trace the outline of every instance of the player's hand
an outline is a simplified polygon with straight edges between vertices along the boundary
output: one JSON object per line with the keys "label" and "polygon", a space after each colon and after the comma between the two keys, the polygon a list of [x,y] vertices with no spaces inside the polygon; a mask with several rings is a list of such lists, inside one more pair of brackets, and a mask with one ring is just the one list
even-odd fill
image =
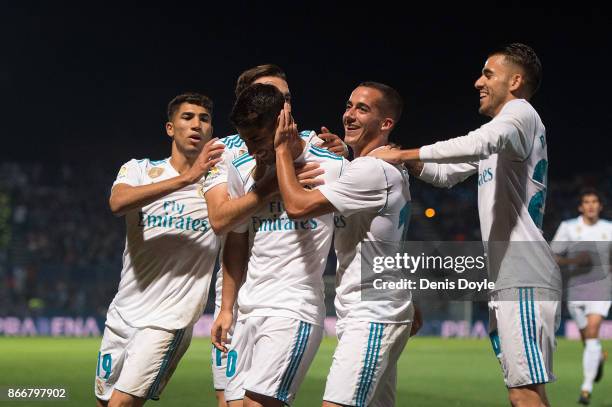
{"label": "player's hand", "polygon": [[200,180],[213,167],[222,160],[221,155],[223,154],[225,147],[222,143],[217,143],[218,138],[213,138],[207,142],[190,169],[184,173],[185,178],[192,184]]}
{"label": "player's hand", "polygon": [[589,253],[584,251],[583,252],[576,253],[578,254],[572,259],[572,261],[576,266],[587,267],[591,265],[592,265],[591,257]]}
{"label": "player's hand", "polygon": [[393,148],[390,146],[385,146],[375,150],[369,153],[368,156],[376,157],[385,161],[391,164],[397,165],[402,164],[401,150],[397,148]]}
{"label": "player's hand", "polygon": [[283,109],[280,113],[278,118],[274,141],[274,148],[280,148],[291,147],[293,143],[299,142],[299,137],[297,129],[297,124],[295,123],[291,114],[291,108],[290,104],[286,102],[284,105]]}
{"label": "player's hand", "polygon": [[412,325],[411,324],[410,337],[411,337],[417,334],[423,324],[423,320],[421,312],[419,307],[415,306],[414,309],[414,315]]}
{"label": "player's hand", "polygon": [[270,200],[279,194],[279,189],[276,171],[268,171],[264,174],[260,175],[256,180],[254,191],[262,198],[265,200]]}
{"label": "player's hand", "polygon": [[328,150],[338,155],[348,158],[349,152],[348,147],[338,135],[331,133],[324,125],[321,129],[321,134],[316,135],[324,142],[318,146]]}
{"label": "player's hand", "polygon": [[297,178],[300,183],[303,187],[309,188],[313,188],[324,184],[324,180],[321,178],[315,178],[325,173],[324,169],[320,168],[319,163],[314,162],[310,162],[305,164],[300,165],[296,164],[295,167]]}
{"label": "player's hand", "polygon": [[228,351],[227,345],[228,341],[227,337],[233,323],[233,312],[221,311],[213,323],[211,330],[211,340],[214,346],[222,352],[227,353]]}

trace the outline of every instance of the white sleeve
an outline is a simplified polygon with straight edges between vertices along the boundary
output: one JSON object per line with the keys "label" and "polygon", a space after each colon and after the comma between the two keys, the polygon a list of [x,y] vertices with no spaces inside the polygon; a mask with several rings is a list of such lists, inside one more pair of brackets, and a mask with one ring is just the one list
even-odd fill
{"label": "white sleeve", "polygon": [[211,168],[202,181],[202,190],[204,194],[216,186],[223,183],[228,183],[227,178],[228,166],[231,166],[233,156],[227,148],[222,155],[222,160],[215,167]]}
{"label": "white sleeve", "polygon": [[336,180],[328,184],[321,185],[318,189],[325,197],[342,215],[349,216],[357,212],[365,210],[374,211],[379,211],[384,207],[387,201],[387,180],[381,163],[378,159],[371,157],[363,157],[356,159],[348,165],[346,167],[342,175]]}
{"label": "white sleeve", "polygon": [[448,164],[425,163],[421,172],[418,178],[428,183],[438,187],[444,187],[449,188],[462,181],[478,171],[479,162],[472,162],[468,163]]}
{"label": "white sleeve", "polygon": [[137,159],[132,159],[126,163],[121,167],[119,171],[116,179],[113,184],[113,187],[118,184],[126,184],[132,186],[139,186],[143,184],[142,170],[138,163]]}
{"label": "white sleeve", "polygon": [[551,242],[551,248],[555,254],[562,254],[566,253],[569,248],[570,244],[570,237],[567,226],[565,222],[561,222],[561,223],[554,236]]}
{"label": "white sleeve", "polygon": [[[230,163],[227,167],[227,171],[226,175],[228,192],[230,199],[236,199],[241,197],[246,194],[243,182],[238,171],[235,166]],[[248,227],[250,219],[249,219],[232,230],[233,232],[238,233],[244,233],[248,231]]]}
{"label": "white sleeve", "polygon": [[505,152],[514,159],[521,160],[527,157],[534,142],[533,137],[535,130],[536,122],[533,109],[524,103],[516,102],[505,107],[500,114],[488,123],[464,136],[451,139],[422,147],[419,152],[420,160],[425,162],[454,163],[483,160],[493,154]]}

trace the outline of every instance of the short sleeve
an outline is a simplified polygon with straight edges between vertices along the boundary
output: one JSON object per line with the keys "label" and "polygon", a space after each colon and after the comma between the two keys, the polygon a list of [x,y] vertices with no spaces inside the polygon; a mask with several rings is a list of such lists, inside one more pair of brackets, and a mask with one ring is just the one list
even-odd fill
{"label": "short sleeve", "polygon": [[[237,199],[245,195],[245,191],[244,184],[237,169],[230,163],[227,167],[226,178],[228,193],[231,199]],[[244,233],[248,231],[248,227],[250,218],[249,219],[232,230],[233,232],[238,233]]]}
{"label": "short sleeve", "polygon": [[232,155],[230,150],[226,149],[222,156],[222,159],[215,167],[211,168],[202,181],[202,190],[204,194],[214,187],[223,183],[228,183],[227,178],[228,166],[231,166],[232,159]]}
{"label": "short sleeve", "polygon": [[118,184],[126,184],[132,186],[139,186],[143,184],[142,170],[137,159],[132,159],[126,163],[120,168],[118,172],[117,177],[113,184],[113,187]]}
{"label": "short sleeve", "polygon": [[551,248],[555,254],[562,254],[566,253],[569,247],[570,241],[571,240],[568,231],[567,224],[564,222],[562,222],[556,232],[550,244]]}
{"label": "short sleeve", "polygon": [[380,211],[385,205],[387,200],[388,188],[386,177],[380,160],[372,157],[364,157],[356,159],[347,165],[341,176],[336,180],[328,184],[321,185],[318,189],[325,197],[342,215],[349,216],[360,211]]}

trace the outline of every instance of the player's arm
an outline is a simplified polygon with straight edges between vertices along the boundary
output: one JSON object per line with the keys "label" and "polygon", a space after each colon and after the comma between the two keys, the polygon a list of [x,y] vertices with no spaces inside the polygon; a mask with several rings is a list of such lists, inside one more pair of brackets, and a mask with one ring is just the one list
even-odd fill
{"label": "player's arm", "polygon": [[243,279],[247,264],[248,258],[248,233],[229,232],[226,238],[223,251],[222,266],[223,271],[222,296],[221,306],[219,314],[213,324],[211,330],[211,341],[216,348],[227,353],[227,334],[233,323],[233,311],[237,298],[239,289]]}
{"label": "player's arm", "polygon": [[118,183],[112,189],[109,204],[111,210],[114,215],[120,216],[132,210],[140,208],[157,200],[164,196],[183,188],[198,181],[215,165],[220,161],[220,156],[223,152],[223,146],[215,143],[217,139],[213,139],[206,143],[200,154],[190,169],[179,175],[170,179],[159,182],[146,185],[133,186],[126,183]]}
{"label": "player's arm", "polygon": [[[232,199],[229,193],[227,183],[222,183],[212,188],[205,193],[205,197],[208,207],[209,220],[214,231],[218,236],[226,233],[245,221],[258,211],[278,193],[278,184],[275,177],[268,177],[258,182],[255,189],[242,196]],[[324,172],[317,163],[309,163],[296,169],[300,185],[307,185],[313,187],[321,184],[322,180],[315,178]]]}
{"label": "player's arm", "polygon": [[275,138],[276,157],[277,175],[279,188],[283,199],[283,203],[289,217],[296,219],[317,216],[335,211],[334,207],[318,190],[305,190],[298,180],[294,167],[292,151],[292,145],[299,142],[297,126],[292,120],[290,110],[287,104],[280,115]]}
{"label": "player's arm", "polygon": [[270,198],[276,194],[277,189],[275,180],[268,180],[261,183],[255,191],[251,191],[244,195],[235,199],[230,199],[226,182],[216,186],[209,190],[205,194],[205,198],[207,202],[209,219],[212,228],[217,235],[225,234],[246,220],[259,210]]}
{"label": "player's arm", "polygon": [[394,148],[377,149],[368,155],[379,158],[396,165],[403,163],[408,170],[410,174],[426,182],[438,187],[444,187],[449,188],[463,181],[473,174],[477,173],[478,169],[478,161],[474,162],[451,164],[425,163],[421,161],[414,161],[406,158],[412,157],[410,152],[415,150],[401,150]]}
{"label": "player's arm", "polygon": [[[556,232],[550,244],[550,246],[554,254],[555,260],[559,266],[563,267],[572,266],[588,266],[591,262],[590,255],[586,252],[578,252],[573,258],[567,255],[570,245],[571,236],[570,235],[566,223],[562,222]],[[571,274],[580,274],[584,270],[571,270],[565,269],[564,272]]]}
{"label": "player's arm", "polygon": [[331,133],[324,125],[321,129],[321,133],[317,135],[321,140],[322,142],[319,146],[345,158],[348,158],[349,154],[349,150],[348,147],[338,135]]}
{"label": "player's arm", "polygon": [[402,150],[398,153],[387,150],[375,155],[388,161],[405,162],[416,161],[440,163],[457,163],[474,162],[504,151],[508,152],[517,159],[524,159],[532,148],[533,140],[528,137],[534,124],[529,112],[525,111],[522,106],[510,106],[507,112],[497,117],[490,122],[464,136],[454,138],[415,149]]}

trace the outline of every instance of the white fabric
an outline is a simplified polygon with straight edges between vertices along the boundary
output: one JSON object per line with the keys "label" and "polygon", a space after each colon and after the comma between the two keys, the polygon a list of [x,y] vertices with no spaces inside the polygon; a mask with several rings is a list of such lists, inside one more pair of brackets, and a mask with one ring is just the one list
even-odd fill
{"label": "white fabric", "polygon": [[594,380],[597,374],[600,361],[602,357],[602,347],[599,339],[585,339],[585,347],[583,353],[583,371],[584,377],[581,389],[583,391],[592,392]]}
{"label": "white fabric", "polygon": [[612,303],[611,301],[568,301],[568,310],[572,318],[576,323],[579,329],[583,329],[587,327],[587,316],[593,314],[600,315],[604,318],[606,318]]}
{"label": "white fabric", "polygon": [[[183,328],[197,321],[203,311],[219,246],[219,240],[209,225],[207,209],[200,184],[192,184],[141,208],[126,214],[127,235],[120,284],[112,303],[124,320],[134,327],[156,327],[170,330]],[[179,175],[167,159],[155,162],[146,160],[131,160],[122,167],[113,185],[122,184],[137,186],[159,182]]]}
{"label": "white fabric", "polygon": [[526,100],[516,99],[505,104],[499,114],[486,124],[464,136],[422,147],[420,151],[420,159],[426,163],[419,178],[436,185],[449,187],[478,171],[478,203],[482,240],[486,242],[538,242],[530,245],[514,243],[499,250],[488,249],[489,271],[492,280],[496,282],[495,290],[516,287],[542,287],[561,292],[561,277],[552,252],[542,236],[541,230],[546,192],[548,163],[545,130],[538,114]]}
{"label": "white fabric", "polygon": [[[548,383],[556,380],[553,374],[553,354],[556,347],[555,333],[560,323],[560,301],[538,301],[537,298],[547,298],[555,295],[547,293],[548,289],[536,288],[514,288],[496,291],[492,295],[492,299],[489,303],[490,335],[494,350],[499,361],[504,375],[505,384],[509,388],[541,383]],[[507,298],[515,298],[519,301],[512,301]]]}
{"label": "white fabric", "polygon": [[245,390],[278,399],[289,405],[291,404],[321,343],[323,332],[322,327],[291,318],[279,317],[250,317],[237,322],[228,357],[227,374],[229,378],[225,392],[226,402],[244,398]]}
{"label": "white fabric", "polygon": [[105,328],[98,356],[98,360],[94,390],[96,397],[101,400],[109,400],[114,389],[145,399],[158,399],[163,390],[190,344],[193,326],[191,325],[183,329],[169,331],[155,328],[134,328],[121,319],[115,308],[111,307],[108,312]]}
{"label": "white fabric", "polygon": [[362,243],[367,242],[387,242],[397,244],[402,238],[407,229],[410,215],[410,197],[408,173],[403,167],[391,165],[382,160],[371,157],[360,157],[351,162],[337,181],[322,185],[319,190],[337,210],[342,217],[337,220],[334,244],[338,260],[336,280],[336,291],[335,306],[338,319],[352,319],[360,321],[390,323],[406,323],[412,321],[413,309],[410,293],[401,301],[386,300],[366,301],[361,298]]}
{"label": "white fabric", "polygon": [[[289,219],[281,199],[270,202],[245,223],[237,228],[236,232],[248,232],[251,251],[245,281],[238,294],[239,320],[251,316],[278,316],[298,319],[310,323],[322,326],[325,315],[323,273],[333,234],[333,213],[309,219],[295,220]],[[296,159],[296,163],[317,162],[325,172],[322,177],[326,183],[332,183],[340,174],[345,162],[342,158],[312,145],[312,138],[317,136],[313,133],[305,141],[304,152]],[[246,194],[255,184],[253,177],[255,166],[254,157],[242,156],[233,161],[228,168],[228,192],[233,199]],[[273,167],[268,171],[276,171]]]}
{"label": "white fabric", "polygon": [[[585,223],[583,217],[579,217],[562,222],[554,235],[551,245],[554,252],[571,258],[582,252],[588,252],[591,257],[590,271],[583,272],[569,277],[567,283],[567,292],[568,304],[575,301],[582,302],[589,299],[606,301],[612,297],[612,278],[610,264],[610,255],[612,248],[612,222],[600,219],[594,224],[590,225]],[[569,270],[574,270],[576,266],[571,266]]]}
{"label": "white fabric", "polygon": [[341,327],[337,332],[339,341],[334,354],[332,364],[327,380],[323,400],[346,406],[375,406],[386,407],[395,405],[397,369],[397,362],[409,338],[411,324],[388,324],[354,321],[349,326]]}

